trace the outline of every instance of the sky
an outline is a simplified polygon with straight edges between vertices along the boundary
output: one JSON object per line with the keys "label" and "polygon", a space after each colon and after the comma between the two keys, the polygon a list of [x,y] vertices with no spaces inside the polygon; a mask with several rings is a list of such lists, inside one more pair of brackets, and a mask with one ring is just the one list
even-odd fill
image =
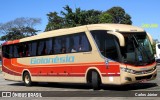
{"label": "sky", "polygon": [[[133,19],[131,19],[133,23],[132,25],[144,28],[149,34],[150,33],[153,38],[154,39],[158,39],[160,42],[160,0],[0,0],[0,23],[5,23],[9,21],[13,20],[20,17],[29,17],[40,18],[42,19],[41,24],[37,25],[36,28],[42,32],[44,31],[48,21],[46,14],[50,12],[54,12],[55,11],[60,13],[65,5],[68,5],[73,9],[80,7],[83,10],[88,10],[93,9],[103,11],[105,11],[111,8],[111,7],[118,6],[122,7],[132,18]],[[148,25],[150,26],[145,26],[145,28],[144,25]],[[2,35],[1,32],[0,35]]]}

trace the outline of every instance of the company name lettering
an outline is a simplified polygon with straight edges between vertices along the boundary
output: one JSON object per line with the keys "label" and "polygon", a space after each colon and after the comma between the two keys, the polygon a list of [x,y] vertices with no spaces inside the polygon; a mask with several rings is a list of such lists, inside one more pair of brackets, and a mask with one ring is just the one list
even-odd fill
{"label": "company name lettering", "polygon": [[55,56],[57,57],[51,58],[31,58],[30,64],[45,64],[58,63],[63,63],[74,62],[74,56],[67,56],[69,55],[62,57]]}

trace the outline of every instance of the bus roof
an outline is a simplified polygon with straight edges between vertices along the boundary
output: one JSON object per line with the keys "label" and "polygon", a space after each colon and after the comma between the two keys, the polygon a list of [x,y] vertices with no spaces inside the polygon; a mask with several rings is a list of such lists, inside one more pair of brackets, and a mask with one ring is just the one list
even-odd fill
{"label": "bus roof", "polygon": [[111,31],[124,32],[143,32],[145,31],[141,28],[135,26],[123,24],[89,24],[91,25],[86,25],[70,28],[58,29],[56,30],[44,32],[40,34],[34,36],[23,38],[19,40],[10,41],[3,43],[3,45],[14,44],[16,43],[28,41],[40,39],[51,37],[57,36],[70,34],[74,33],[83,32],[89,30],[107,30]]}

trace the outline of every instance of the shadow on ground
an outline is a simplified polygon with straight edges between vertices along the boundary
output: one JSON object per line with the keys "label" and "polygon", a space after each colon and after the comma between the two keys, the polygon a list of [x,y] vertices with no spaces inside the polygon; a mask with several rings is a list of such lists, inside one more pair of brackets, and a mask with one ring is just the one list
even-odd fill
{"label": "shadow on ground", "polygon": [[[113,85],[102,85],[100,86],[101,90],[105,90],[120,91],[125,91],[136,90],[147,89],[159,86],[155,83],[137,83],[135,84],[125,85],[121,86]],[[68,89],[78,89],[85,90],[92,89],[91,85],[82,84],[78,84],[64,83],[35,83],[31,86],[34,87],[42,87],[55,88],[59,88],[63,89],[61,88]],[[24,84],[22,83],[13,83],[15,84],[10,84],[8,85],[17,86],[24,86]]]}

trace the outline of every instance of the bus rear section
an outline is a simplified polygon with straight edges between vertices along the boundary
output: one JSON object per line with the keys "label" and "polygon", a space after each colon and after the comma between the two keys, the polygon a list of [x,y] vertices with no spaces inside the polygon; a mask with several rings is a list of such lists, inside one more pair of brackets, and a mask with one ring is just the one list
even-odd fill
{"label": "bus rear section", "polygon": [[155,58],[156,62],[160,63],[160,43],[157,43],[156,46],[156,57]]}

